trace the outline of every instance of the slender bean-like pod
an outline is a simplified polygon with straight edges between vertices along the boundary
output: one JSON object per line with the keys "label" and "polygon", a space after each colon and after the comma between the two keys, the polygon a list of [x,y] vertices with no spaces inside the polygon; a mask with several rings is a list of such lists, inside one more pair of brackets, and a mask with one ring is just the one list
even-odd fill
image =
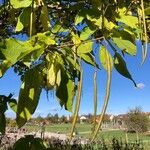
{"label": "slender bean-like pod", "polygon": [[71,129],[70,137],[70,141],[72,139],[74,130],[75,130],[76,120],[77,122],[78,115],[80,104],[81,99],[82,87],[83,75],[83,71],[84,70],[80,69],[81,70],[80,75],[80,80],[78,84],[77,94],[76,98],[76,102],[75,109],[73,117],[73,121]]}
{"label": "slender bean-like pod", "polygon": [[143,38],[145,42],[145,45],[143,46],[142,53],[143,56],[142,61],[142,65],[144,63],[147,55],[147,47],[148,41],[147,34],[147,30],[145,18],[144,4],[143,0],[141,0],[141,9],[142,13],[143,27],[144,33]]}
{"label": "slender bean-like pod", "polygon": [[31,10],[30,19],[30,29],[29,33],[30,37],[32,36],[33,28],[33,10],[34,4],[34,0],[32,0]]}
{"label": "slender bean-like pod", "polygon": [[111,79],[111,75],[112,77],[111,73],[113,73],[111,71],[110,60],[108,55],[106,52],[107,66],[107,76],[108,80],[107,78],[106,92],[103,106],[101,113],[99,117],[98,125],[97,126],[94,132],[92,138],[92,140],[93,142],[96,137],[102,124],[103,119],[105,114],[109,99],[110,93]]}
{"label": "slender bean-like pod", "polygon": [[[137,7],[138,19],[139,28],[142,29],[142,15],[141,10],[142,9],[138,8]],[[142,38],[142,33],[139,33],[139,36],[141,40]]]}
{"label": "slender bean-like pod", "polygon": [[96,124],[96,120],[97,108],[97,80],[96,82],[97,76],[97,71],[95,70],[93,78],[94,82],[94,108],[93,121],[93,126],[92,133],[94,133]]}

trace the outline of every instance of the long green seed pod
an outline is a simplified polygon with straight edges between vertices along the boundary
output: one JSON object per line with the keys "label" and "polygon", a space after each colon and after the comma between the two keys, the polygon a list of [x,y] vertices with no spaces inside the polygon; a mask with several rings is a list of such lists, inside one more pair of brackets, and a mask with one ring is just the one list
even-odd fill
{"label": "long green seed pod", "polygon": [[141,0],[141,6],[142,10],[141,8],[142,13],[143,27],[144,33],[143,38],[145,42],[145,46],[143,46],[142,55],[143,53],[142,63],[142,65],[145,61],[147,54],[147,50],[148,46],[147,48],[148,41],[147,34],[147,30],[145,18],[144,4],[143,0]]}
{"label": "long green seed pod", "polygon": [[77,94],[76,98],[76,102],[74,114],[73,117],[74,115],[73,119],[72,128],[71,126],[70,140],[72,139],[74,130],[75,130],[76,120],[77,122],[78,115],[80,104],[81,99],[82,87],[83,75],[83,71],[84,70],[80,69],[81,71],[80,76],[80,80],[78,84]]}
{"label": "long green seed pod", "polygon": [[34,0],[32,0],[31,10],[30,19],[30,29],[29,33],[30,37],[32,36],[33,26],[33,10],[34,4]]}
{"label": "long green seed pod", "polygon": [[110,60],[108,55],[106,52],[107,63],[108,61],[107,66],[107,79],[108,77],[107,81],[106,92],[103,106],[101,114],[100,113],[98,124],[95,131],[94,132],[92,137],[92,141],[95,139],[102,124],[103,119],[105,114],[109,99],[110,93],[111,79],[111,71]]}
{"label": "long green seed pod", "polygon": [[94,108],[93,121],[93,126],[92,133],[94,133],[96,124],[96,120],[97,108],[97,80],[96,82],[97,76],[97,71],[95,70],[93,78],[94,82]]}

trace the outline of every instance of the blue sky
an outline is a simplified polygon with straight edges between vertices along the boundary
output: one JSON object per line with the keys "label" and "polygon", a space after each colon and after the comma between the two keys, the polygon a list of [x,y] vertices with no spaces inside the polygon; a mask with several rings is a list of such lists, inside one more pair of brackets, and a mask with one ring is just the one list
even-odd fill
{"label": "blue sky", "polygon": [[[150,55],[149,53],[146,61],[143,66],[140,65],[141,61],[141,46],[139,42],[137,50],[137,56],[135,57],[127,56],[126,54],[125,59],[126,59],[128,63],[127,64],[129,69],[132,74],[133,77],[138,84],[141,88],[139,89],[135,88],[132,82],[129,80],[123,77],[118,73],[114,70],[113,71],[112,83],[111,90],[111,94],[109,104],[107,109],[107,113],[112,114],[116,114],[125,113],[130,109],[128,108],[132,108],[136,106],[141,106],[144,111],[149,112],[150,110],[149,108],[150,104],[150,70],[149,68],[150,64]],[[92,113],[93,111],[93,73],[94,69],[90,66],[87,65],[83,63],[84,74],[83,89],[81,105],[81,108],[79,114],[85,114]],[[39,104],[34,116],[39,116],[37,115],[45,116],[49,113],[53,114],[57,113],[60,115],[70,115],[72,114],[68,112],[59,106],[58,101],[55,99],[54,92],[50,92],[49,95],[49,101],[47,100],[45,91],[43,91],[41,95]],[[0,80],[0,94],[4,94],[8,95],[10,92],[14,93],[14,97],[18,98],[19,91],[20,85],[21,87],[21,82],[18,76],[14,73],[12,69],[9,69],[4,76]],[[98,112],[99,114],[103,103],[103,101],[105,92],[106,78],[106,73],[103,69],[98,72],[98,77],[97,81],[98,87]],[[13,116],[14,118],[14,113],[8,109],[7,114],[9,116]]]}

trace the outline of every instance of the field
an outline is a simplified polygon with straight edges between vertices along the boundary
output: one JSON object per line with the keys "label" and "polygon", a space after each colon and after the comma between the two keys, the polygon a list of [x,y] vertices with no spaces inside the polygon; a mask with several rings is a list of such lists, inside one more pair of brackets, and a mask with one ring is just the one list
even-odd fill
{"label": "field", "polygon": [[[124,131],[120,130],[105,129],[101,131],[100,132],[98,136],[98,139],[102,138],[106,140],[110,140],[115,137],[115,138],[125,141],[126,137],[126,133]],[[46,131],[49,132],[53,132],[57,133],[56,132],[68,134],[71,128],[71,124],[54,124],[46,126]],[[89,124],[77,124],[76,131],[77,129],[78,136],[85,138],[90,138],[91,132],[91,127],[93,127]],[[40,131],[41,129],[41,127],[39,126],[35,126],[29,125],[31,126],[26,126],[26,128],[30,131]],[[138,136],[134,133],[128,133],[127,136],[129,141],[136,141],[137,137]],[[139,134],[139,139],[146,142],[150,142],[150,136],[147,136],[143,134]]]}

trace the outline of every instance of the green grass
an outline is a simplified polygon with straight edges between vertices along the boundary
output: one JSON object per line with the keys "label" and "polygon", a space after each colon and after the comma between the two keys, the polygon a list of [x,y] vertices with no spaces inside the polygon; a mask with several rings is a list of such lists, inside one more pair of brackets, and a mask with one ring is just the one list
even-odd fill
{"label": "green grass", "polygon": [[[106,140],[110,140],[115,137],[115,138],[120,139],[124,141],[126,136],[124,131],[118,130],[109,131],[107,130],[103,130],[105,131],[100,131],[100,133],[98,135],[97,139],[102,138]],[[65,134],[69,133],[71,128],[71,124],[51,124],[53,125],[46,126],[46,131],[49,132],[56,132],[65,133]],[[86,137],[86,138],[90,138],[91,132],[91,127],[93,127],[89,124],[77,124],[77,130],[79,134],[79,136]],[[26,126],[26,128],[30,131],[40,131],[41,129],[41,127],[39,126]],[[135,141],[136,139],[136,134],[134,133],[130,133],[126,134],[128,135],[128,140],[131,141]],[[139,134],[139,139],[146,141],[146,140],[150,140],[150,136],[142,135],[144,134]]]}

